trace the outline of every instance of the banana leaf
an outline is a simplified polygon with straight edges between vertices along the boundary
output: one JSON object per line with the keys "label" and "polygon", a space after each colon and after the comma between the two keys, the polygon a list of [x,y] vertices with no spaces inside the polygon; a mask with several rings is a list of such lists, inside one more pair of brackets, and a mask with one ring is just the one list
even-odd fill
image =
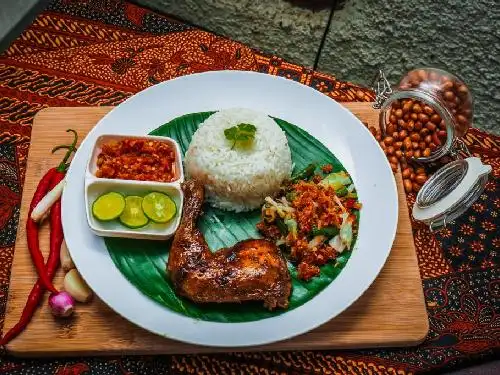
{"label": "banana leaf", "polygon": [[[196,304],[176,295],[166,273],[166,264],[171,241],[154,241],[113,238],[105,238],[105,244],[114,263],[125,277],[144,294],[158,303],[176,312],[196,319],[219,322],[245,322],[263,319],[285,313],[302,305],[316,296],[334,280],[344,267],[351,254],[347,250],[336,260],[321,267],[321,275],[307,282],[298,279],[295,265],[288,261],[288,265],[292,278],[292,292],[288,309],[271,311],[264,308],[262,303],[252,302],[237,304]],[[260,210],[243,213],[234,213],[216,209],[206,205],[203,216],[199,220],[199,227],[205,236],[211,250],[215,251],[223,247],[231,246],[241,240],[261,237],[255,227],[260,218]],[[344,170],[343,166],[327,148],[305,131],[294,125],[280,119],[274,119],[287,135],[294,165],[294,173],[303,169],[312,162],[319,164],[331,163],[334,171]],[[214,112],[202,112],[189,114],[176,118],[154,130],[150,134],[170,137],[178,141],[183,154],[186,152],[192,137],[199,125]]]}

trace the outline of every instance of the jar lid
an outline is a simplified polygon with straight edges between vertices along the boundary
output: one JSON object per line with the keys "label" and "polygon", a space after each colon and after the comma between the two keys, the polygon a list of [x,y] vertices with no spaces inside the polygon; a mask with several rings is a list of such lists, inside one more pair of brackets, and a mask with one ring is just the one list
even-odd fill
{"label": "jar lid", "polygon": [[476,200],[482,193],[488,180],[488,176],[492,169],[491,166],[483,164],[479,158],[475,157],[469,157],[469,158],[457,160],[447,164],[438,170],[422,187],[417,196],[416,201],[413,207],[413,216],[416,220],[421,221],[429,225],[431,231],[446,226],[446,223],[455,219],[466,211]]}

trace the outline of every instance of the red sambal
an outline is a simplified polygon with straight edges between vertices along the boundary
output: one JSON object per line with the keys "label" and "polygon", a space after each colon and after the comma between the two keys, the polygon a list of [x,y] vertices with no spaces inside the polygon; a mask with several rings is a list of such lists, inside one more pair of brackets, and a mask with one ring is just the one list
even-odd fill
{"label": "red sambal", "polygon": [[107,143],[102,146],[102,150],[97,159],[97,166],[96,177],[104,178],[147,181],[170,182],[176,179],[175,160],[176,162],[175,152],[174,148],[168,143],[158,141],[143,139],[125,139],[120,141]]}

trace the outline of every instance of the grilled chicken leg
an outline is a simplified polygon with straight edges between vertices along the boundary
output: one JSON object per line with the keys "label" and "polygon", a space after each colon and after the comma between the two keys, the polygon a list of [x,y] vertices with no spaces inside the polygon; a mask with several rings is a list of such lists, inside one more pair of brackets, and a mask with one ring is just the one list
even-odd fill
{"label": "grilled chicken leg", "polygon": [[204,186],[195,180],[188,180],[182,184],[184,195],[183,217],[174,238],[170,251],[167,267],[167,271],[177,293],[197,303],[217,302],[221,303],[251,301],[263,301],[265,306],[270,309],[278,307],[287,308],[291,289],[291,280],[286,262],[275,244],[264,239],[251,239],[239,242],[232,247],[219,250],[214,253],[211,252],[202,234],[196,226],[196,222],[201,213],[204,196]]}

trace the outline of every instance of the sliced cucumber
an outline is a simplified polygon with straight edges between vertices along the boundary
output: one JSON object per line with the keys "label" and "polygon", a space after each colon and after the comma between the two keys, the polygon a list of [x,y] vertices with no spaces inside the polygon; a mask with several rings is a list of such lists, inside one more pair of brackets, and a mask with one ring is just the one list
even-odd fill
{"label": "sliced cucumber", "polygon": [[119,217],[120,222],[124,225],[128,227],[133,229],[140,228],[148,224],[149,220],[142,210],[142,204],[143,198],[139,196],[127,196],[125,199],[125,208],[122,213]]}
{"label": "sliced cucumber", "polygon": [[98,197],[94,202],[92,206],[92,213],[97,220],[104,221],[109,221],[113,220],[117,218],[122,214],[124,210],[126,205],[125,198],[120,194],[116,192],[109,192]]}
{"label": "sliced cucumber", "polygon": [[142,209],[147,217],[153,221],[157,223],[165,223],[171,220],[175,216],[177,209],[175,202],[167,195],[163,193],[157,192],[151,192],[143,198],[142,203]]}

